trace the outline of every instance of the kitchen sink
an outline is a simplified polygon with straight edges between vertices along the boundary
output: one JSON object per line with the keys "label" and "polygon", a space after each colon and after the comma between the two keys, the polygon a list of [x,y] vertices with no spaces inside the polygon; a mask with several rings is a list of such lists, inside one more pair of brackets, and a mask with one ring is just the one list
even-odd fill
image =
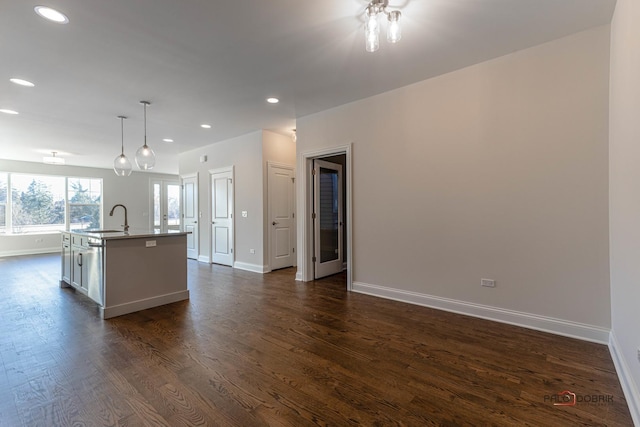
{"label": "kitchen sink", "polygon": [[83,231],[91,233],[97,233],[99,234],[104,233],[108,233],[123,232],[122,230],[108,229],[101,230],[93,229],[85,229],[87,230],[83,230]]}

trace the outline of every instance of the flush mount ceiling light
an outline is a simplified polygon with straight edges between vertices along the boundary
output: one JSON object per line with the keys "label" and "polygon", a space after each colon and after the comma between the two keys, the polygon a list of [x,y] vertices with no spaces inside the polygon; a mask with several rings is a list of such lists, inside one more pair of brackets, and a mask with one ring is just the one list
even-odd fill
{"label": "flush mount ceiling light", "polygon": [[0,112],[3,113],[13,115],[15,115],[19,114],[18,112],[13,110],[7,109],[0,109]]}
{"label": "flush mount ceiling light", "polygon": [[27,87],[33,87],[36,85],[35,84],[29,81],[23,79],[17,78],[10,78],[9,80],[13,83],[19,85]]}
{"label": "flush mount ceiling light", "polygon": [[200,127],[206,129],[210,129],[211,127],[211,125],[207,124],[201,124]]}
{"label": "flush mount ceiling light", "polygon": [[388,0],[372,0],[366,9],[365,17],[366,21],[365,26],[365,39],[367,52],[374,52],[378,50],[379,46],[379,40],[380,24],[377,17],[382,14],[386,15],[388,21],[387,32],[387,40],[391,43],[397,43],[401,38],[401,30],[399,20],[401,15],[401,11],[393,11],[387,10],[388,4]]}
{"label": "flush mount ceiling light", "polygon": [[61,24],[66,24],[70,21],[67,16],[61,12],[52,8],[45,6],[35,6],[34,11],[41,17],[53,22]]}
{"label": "flush mount ceiling light", "polygon": [[271,104],[275,104],[279,103],[279,99],[274,97],[270,97],[266,99],[267,102]]}
{"label": "flush mount ceiling light", "polygon": [[123,125],[123,121],[128,117],[124,116],[118,116],[121,122],[121,154],[115,158],[114,163],[114,172],[119,176],[129,176],[132,171],[132,166],[130,162],[124,153],[124,146]]}
{"label": "flush mount ceiling light", "polygon": [[53,151],[51,156],[43,157],[43,163],[57,165],[63,165],[65,164],[65,160],[64,158],[56,157],[57,152]]}
{"label": "flush mount ceiling light", "polygon": [[144,144],[137,151],[135,157],[135,161],[140,170],[148,170],[152,169],[155,165],[156,160],[154,151],[147,145],[146,115],[146,107],[151,103],[147,101],[140,101],[140,104],[142,104],[144,109]]}

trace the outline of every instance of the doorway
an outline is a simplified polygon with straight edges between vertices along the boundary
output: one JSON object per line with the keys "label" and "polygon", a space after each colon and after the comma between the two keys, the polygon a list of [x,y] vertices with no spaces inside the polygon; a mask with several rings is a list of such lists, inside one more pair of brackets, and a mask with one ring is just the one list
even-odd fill
{"label": "doorway", "polygon": [[180,231],[181,227],[181,209],[180,205],[181,197],[181,192],[180,183],[175,181],[155,180],[151,180],[153,199],[152,213],[152,229],[156,232],[165,233],[169,231]]}
{"label": "doorway", "polygon": [[234,258],[233,247],[234,249],[234,221],[233,217],[234,203],[234,168],[232,167],[210,170],[211,202],[211,263],[233,266]]}
{"label": "doorway", "polygon": [[187,235],[187,258],[198,260],[199,252],[199,233],[198,220],[199,216],[198,203],[198,174],[181,176],[182,186],[182,215],[183,231],[191,233]]}
{"label": "doorway", "polygon": [[298,162],[298,170],[305,171],[299,175],[300,181],[299,187],[303,196],[298,202],[299,228],[298,247],[299,251],[298,260],[298,269],[296,275],[296,280],[303,281],[310,281],[315,279],[315,265],[313,257],[317,257],[314,238],[316,234],[313,215],[315,206],[314,195],[314,184],[313,175],[314,161],[319,160],[324,161],[331,160],[334,164],[338,158],[342,158],[342,191],[343,209],[342,216],[343,220],[342,229],[342,271],[346,271],[346,284],[347,290],[352,290],[353,272],[354,264],[352,250],[352,231],[353,227],[352,214],[352,144],[301,153]]}

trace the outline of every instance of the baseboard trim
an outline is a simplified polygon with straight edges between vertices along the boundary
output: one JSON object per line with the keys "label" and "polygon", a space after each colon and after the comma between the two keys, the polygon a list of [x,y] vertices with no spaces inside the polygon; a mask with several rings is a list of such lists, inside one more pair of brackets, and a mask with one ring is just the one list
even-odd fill
{"label": "baseboard trim", "polygon": [[640,426],[640,393],[637,385],[634,381],[627,363],[623,355],[613,329],[610,334],[609,344],[609,348],[616,371],[620,382],[635,426]]}
{"label": "baseboard trim", "polygon": [[241,262],[236,261],[233,267],[237,269],[263,274],[268,271],[268,266],[263,265],[259,265]]}
{"label": "baseboard trim", "polygon": [[608,344],[610,329],[596,326],[522,312],[504,309],[473,303],[397,289],[357,282],[353,282],[353,291],[379,297],[428,307],[494,321],[569,337],[602,344]]}
{"label": "baseboard trim", "polygon": [[198,262],[206,263],[209,264],[210,262],[210,260],[208,256],[199,255],[197,259]]}
{"label": "baseboard trim", "polygon": [[303,281],[302,271],[298,270],[297,269],[295,277],[295,281]]}
{"label": "baseboard trim", "polygon": [[109,307],[100,307],[100,314],[103,319],[106,319],[135,312],[171,303],[189,299],[189,289],[181,291],[149,298]]}
{"label": "baseboard trim", "polygon": [[9,251],[4,251],[0,253],[0,258],[7,257],[17,256],[32,255],[46,254],[55,253],[61,253],[61,246],[55,246],[57,247],[34,249],[19,250]]}

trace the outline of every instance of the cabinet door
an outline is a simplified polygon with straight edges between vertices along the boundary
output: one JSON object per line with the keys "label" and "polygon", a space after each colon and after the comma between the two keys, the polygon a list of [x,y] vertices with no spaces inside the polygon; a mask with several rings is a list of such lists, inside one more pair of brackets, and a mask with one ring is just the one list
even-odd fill
{"label": "cabinet door", "polygon": [[71,254],[71,248],[69,244],[63,242],[62,246],[61,259],[61,282],[64,282],[71,285],[71,276],[72,262],[73,262]]}
{"label": "cabinet door", "polygon": [[82,247],[76,246],[71,247],[72,258],[71,283],[74,287],[81,288],[83,280],[83,254]]}

